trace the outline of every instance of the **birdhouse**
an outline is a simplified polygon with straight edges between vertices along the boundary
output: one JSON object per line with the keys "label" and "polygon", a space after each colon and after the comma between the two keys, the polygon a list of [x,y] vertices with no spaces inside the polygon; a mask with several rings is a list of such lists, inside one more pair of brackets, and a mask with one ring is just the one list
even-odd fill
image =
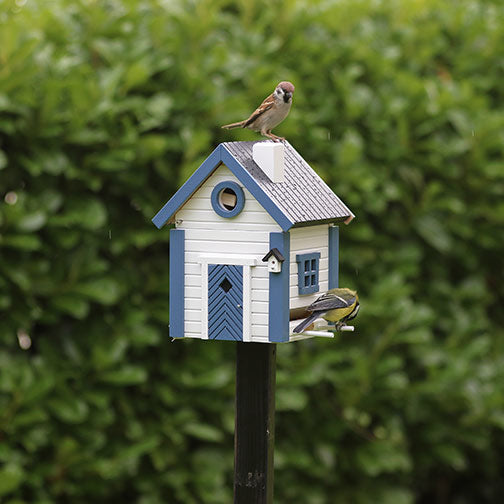
{"label": "birdhouse", "polygon": [[[323,292],[338,285],[339,251],[339,222],[351,222],[354,215],[288,142],[259,141],[255,142],[227,142],[220,144],[153,218],[153,223],[160,229],[167,223],[175,225],[170,231],[170,336],[176,337],[273,343],[293,341],[297,339],[319,335],[316,330],[298,335],[291,331],[306,314],[303,310]],[[328,323],[320,319],[315,324],[315,328]]]}
{"label": "birdhouse", "polygon": [[268,271],[274,273],[281,273],[282,264],[285,259],[279,250],[275,247],[268,252],[262,260],[263,262],[267,262],[268,267]]}

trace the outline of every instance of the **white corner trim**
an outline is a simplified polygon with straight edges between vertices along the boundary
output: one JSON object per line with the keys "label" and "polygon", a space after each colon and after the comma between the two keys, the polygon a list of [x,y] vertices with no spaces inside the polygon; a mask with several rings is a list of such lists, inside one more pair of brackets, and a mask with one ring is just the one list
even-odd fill
{"label": "white corner trim", "polygon": [[250,342],[252,338],[251,329],[251,265],[245,264],[247,265],[243,265],[243,290],[242,294],[243,300],[243,342]]}
{"label": "white corner trim", "polygon": [[214,264],[226,264],[233,265],[252,266],[256,266],[259,262],[258,256],[235,254],[212,254],[208,253],[206,254],[202,254],[197,257],[197,262],[203,265]]}
{"label": "white corner trim", "polygon": [[201,335],[202,339],[209,339],[208,330],[208,263],[202,264],[201,271],[201,290],[202,294],[201,299],[202,299],[201,314],[202,312],[201,321]]}

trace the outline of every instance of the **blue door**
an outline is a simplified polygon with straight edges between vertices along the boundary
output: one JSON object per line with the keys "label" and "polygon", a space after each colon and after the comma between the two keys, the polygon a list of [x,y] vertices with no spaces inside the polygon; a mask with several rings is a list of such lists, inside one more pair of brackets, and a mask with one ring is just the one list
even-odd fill
{"label": "blue door", "polygon": [[208,333],[209,339],[243,341],[243,267],[238,265],[226,265],[220,264],[216,265],[208,264]]}

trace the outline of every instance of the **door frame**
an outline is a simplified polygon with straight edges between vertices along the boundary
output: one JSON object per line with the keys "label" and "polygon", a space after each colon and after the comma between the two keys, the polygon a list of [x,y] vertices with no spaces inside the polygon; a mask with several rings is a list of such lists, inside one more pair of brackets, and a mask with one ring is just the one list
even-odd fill
{"label": "door frame", "polygon": [[251,268],[259,263],[256,256],[236,254],[203,254],[198,257],[198,262],[201,266],[201,289],[202,293],[201,298],[202,303],[201,308],[202,313],[201,322],[202,339],[209,339],[208,328],[208,264],[238,265],[243,267],[243,342],[251,342]]}

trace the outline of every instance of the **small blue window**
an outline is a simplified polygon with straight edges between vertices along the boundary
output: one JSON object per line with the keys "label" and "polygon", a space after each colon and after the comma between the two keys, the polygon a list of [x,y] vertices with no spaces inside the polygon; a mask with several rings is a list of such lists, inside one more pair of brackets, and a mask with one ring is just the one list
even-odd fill
{"label": "small blue window", "polygon": [[298,264],[298,290],[299,294],[310,294],[319,291],[319,268],[320,252],[314,253],[296,255],[296,260]]}
{"label": "small blue window", "polygon": [[222,217],[229,218],[234,217],[240,213],[244,207],[245,199],[242,188],[236,183],[232,181],[225,181],[216,185],[213,190],[211,196],[211,203],[215,212]]}

